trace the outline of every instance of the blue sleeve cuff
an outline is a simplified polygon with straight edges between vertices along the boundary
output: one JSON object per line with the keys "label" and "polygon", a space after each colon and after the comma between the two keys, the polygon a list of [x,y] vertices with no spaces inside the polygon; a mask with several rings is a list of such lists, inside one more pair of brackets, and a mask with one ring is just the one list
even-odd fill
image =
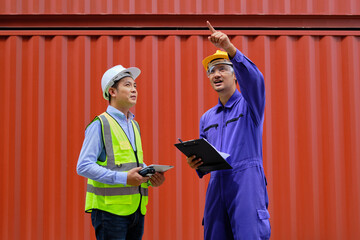
{"label": "blue sleeve cuff", "polygon": [[127,172],[116,172],[115,177],[115,183],[118,184],[123,184],[125,187],[127,184]]}

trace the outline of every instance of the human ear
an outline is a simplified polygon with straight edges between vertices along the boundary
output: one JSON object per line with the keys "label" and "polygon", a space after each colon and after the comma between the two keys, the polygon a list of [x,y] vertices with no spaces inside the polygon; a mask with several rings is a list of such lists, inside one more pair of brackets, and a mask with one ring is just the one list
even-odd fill
{"label": "human ear", "polygon": [[115,96],[115,88],[111,87],[110,87],[108,91],[110,96],[114,96],[113,97]]}

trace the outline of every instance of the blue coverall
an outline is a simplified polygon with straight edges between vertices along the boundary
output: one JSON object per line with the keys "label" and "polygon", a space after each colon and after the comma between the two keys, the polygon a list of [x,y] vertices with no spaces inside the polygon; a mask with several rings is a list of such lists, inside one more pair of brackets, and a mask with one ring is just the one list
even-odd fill
{"label": "blue coverall", "polygon": [[262,163],[262,138],[265,102],[265,89],[263,76],[256,66],[247,57],[237,50],[236,54],[231,60],[241,92],[236,90],[224,107],[219,100],[218,104],[202,115],[200,122],[200,137],[206,139],[220,151],[231,155],[226,159],[233,169],[216,171],[212,172],[207,191],[204,215],[204,239],[209,240],[224,240],[239,239],[246,240],[270,238],[270,227],[268,207],[268,197],[266,188],[267,184]]}

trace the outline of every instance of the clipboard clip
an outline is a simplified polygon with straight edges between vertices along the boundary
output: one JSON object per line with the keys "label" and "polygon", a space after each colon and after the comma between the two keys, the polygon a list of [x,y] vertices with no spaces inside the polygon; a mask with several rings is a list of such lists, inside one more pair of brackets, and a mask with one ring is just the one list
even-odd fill
{"label": "clipboard clip", "polygon": [[184,142],[179,138],[178,139],[181,144],[183,144],[184,147],[189,146],[199,145],[197,144],[199,143],[195,140],[192,140]]}

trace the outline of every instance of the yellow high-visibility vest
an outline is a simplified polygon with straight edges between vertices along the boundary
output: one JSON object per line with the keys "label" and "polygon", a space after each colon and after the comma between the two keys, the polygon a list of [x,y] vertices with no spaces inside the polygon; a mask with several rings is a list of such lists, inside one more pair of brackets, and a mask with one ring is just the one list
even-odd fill
{"label": "yellow high-visibility vest", "polygon": [[[118,215],[125,216],[134,213],[138,208],[140,203],[141,214],[145,215],[146,211],[146,206],[148,202],[148,184],[144,183],[139,186],[134,186],[119,184],[112,185],[102,183],[89,179],[88,180],[86,198],[85,211],[90,212],[94,209],[98,209]],[[100,120],[102,128],[102,133],[106,154],[106,160],[103,162],[98,160],[97,164],[114,171],[126,172],[135,167],[139,166],[143,167],[143,153],[140,134],[137,123],[133,120],[132,125],[134,130],[136,149],[136,155],[128,138],[123,130],[113,117],[111,117],[108,113],[104,112],[93,120]]]}

